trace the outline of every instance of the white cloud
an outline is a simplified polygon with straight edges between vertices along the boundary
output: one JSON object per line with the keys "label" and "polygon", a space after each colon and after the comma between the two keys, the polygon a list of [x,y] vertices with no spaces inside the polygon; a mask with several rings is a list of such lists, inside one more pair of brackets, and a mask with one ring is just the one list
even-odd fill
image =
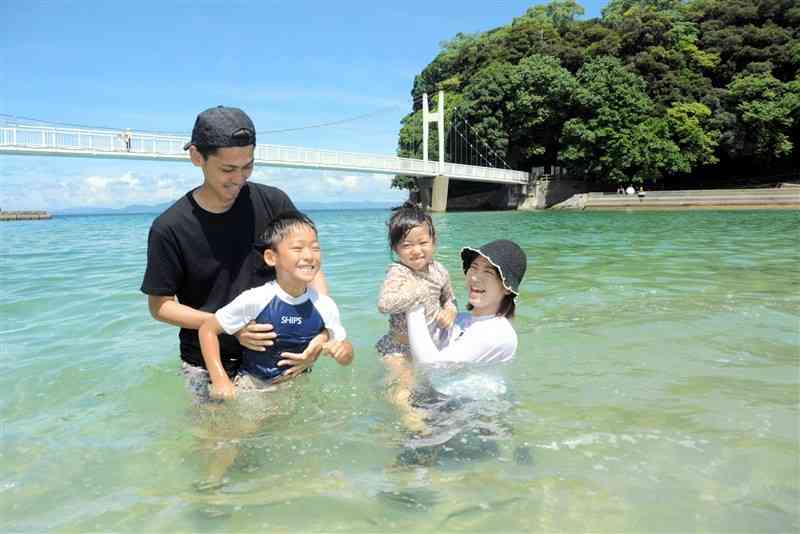
{"label": "white cloud", "polygon": [[253,174],[251,180],[272,185],[284,190],[294,201],[332,202],[338,200],[365,201],[398,201],[407,198],[405,192],[390,188],[392,176],[380,174],[364,174],[348,172],[319,171],[279,168],[257,168]]}
{"label": "white cloud", "polygon": [[[4,165],[8,160],[0,161],[0,208],[5,210],[28,209],[41,209],[54,210],[79,207],[103,207],[120,208],[134,204],[151,205],[174,201],[202,182],[202,174],[196,169],[185,164],[148,162],[140,164],[126,162],[122,164],[116,161],[98,161],[30,158],[31,164],[16,164]],[[391,189],[391,175],[265,167],[257,167],[250,180],[275,186],[285,191],[295,202],[375,201],[401,202],[406,196],[405,192]]]}
{"label": "white cloud", "polygon": [[340,176],[325,176],[324,181],[327,187],[332,191],[339,191],[343,190],[349,192],[362,192],[361,185],[361,177],[353,175],[344,175]]}
{"label": "white cloud", "polygon": [[[188,183],[195,180],[181,175],[169,174],[162,174],[157,176],[141,175],[130,171],[116,176],[93,175],[86,177],[76,183],[70,184],[67,199],[70,206],[121,207],[133,204],[155,204],[174,200],[193,186]],[[62,182],[62,186],[68,185]]]}

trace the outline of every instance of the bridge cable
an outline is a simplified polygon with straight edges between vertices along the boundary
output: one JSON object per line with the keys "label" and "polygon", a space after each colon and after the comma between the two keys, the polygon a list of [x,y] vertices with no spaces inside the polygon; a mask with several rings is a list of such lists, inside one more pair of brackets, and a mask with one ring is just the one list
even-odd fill
{"label": "bridge cable", "polygon": [[[396,109],[400,109],[400,106],[386,106],[375,111],[328,122],[281,129],[267,130],[257,130],[256,134],[266,134],[281,133],[333,126],[355,121],[375,116],[384,113],[389,110]],[[82,124],[52,121],[45,120],[34,118],[0,113],[0,118],[7,120],[16,121],[21,120],[54,127],[66,127],[109,131],[118,132],[126,130],[130,128],[121,128],[105,126],[97,126]],[[146,131],[146,133],[156,134],[173,135],[184,137],[190,137],[190,133],[185,132],[165,131]]]}
{"label": "bridge cable", "polygon": [[[478,157],[492,167],[497,167],[497,161],[500,161],[507,170],[512,168],[482,137],[469,122],[466,118],[462,117],[458,108],[454,108],[453,115],[459,119],[454,121],[452,127],[468,146],[476,152]],[[494,164],[476,147],[470,142],[469,138],[464,136],[458,128],[458,120],[462,121],[474,135],[477,143],[478,140],[495,159]],[[473,160],[474,154],[470,154],[468,159]]]}

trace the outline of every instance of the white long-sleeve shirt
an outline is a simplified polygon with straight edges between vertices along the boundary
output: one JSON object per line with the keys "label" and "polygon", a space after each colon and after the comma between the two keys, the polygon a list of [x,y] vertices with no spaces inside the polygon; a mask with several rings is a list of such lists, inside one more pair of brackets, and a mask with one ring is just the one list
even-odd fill
{"label": "white long-sleeve shirt", "polygon": [[412,355],[417,362],[425,364],[464,362],[487,363],[497,363],[510,361],[516,352],[517,344],[517,335],[512,325],[505,317],[495,316],[476,316],[463,312],[458,314],[449,345],[441,350],[437,349],[430,335],[422,307],[418,306],[406,313],[408,324],[410,346]]}

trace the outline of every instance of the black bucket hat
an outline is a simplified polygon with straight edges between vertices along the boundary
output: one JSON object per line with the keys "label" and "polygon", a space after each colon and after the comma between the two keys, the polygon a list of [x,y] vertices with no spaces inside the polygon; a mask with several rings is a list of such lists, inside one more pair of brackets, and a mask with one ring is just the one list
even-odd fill
{"label": "black bucket hat", "polygon": [[474,259],[479,255],[487,259],[499,272],[503,286],[514,294],[516,299],[519,294],[519,286],[527,269],[527,256],[515,242],[508,240],[495,240],[476,249],[465,247],[461,249],[462,266],[465,274]]}
{"label": "black bucket hat", "polygon": [[197,117],[193,128],[191,140],[183,146],[186,151],[192,145],[216,148],[248,146],[256,144],[256,134],[253,122],[245,112],[238,108],[219,106],[202,111]]}

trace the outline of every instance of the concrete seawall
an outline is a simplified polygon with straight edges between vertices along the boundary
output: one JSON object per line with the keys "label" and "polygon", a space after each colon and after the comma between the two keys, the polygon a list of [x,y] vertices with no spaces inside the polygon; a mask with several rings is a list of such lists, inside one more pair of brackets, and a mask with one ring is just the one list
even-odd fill
{"label": "concrete seawall", "polygon": [[53,216],[46,211],[0,211],[0,221],[32,220],[44,220],[51,219]]}
{"label": "concrete seawall", "polygon": [[734,209],[800,209],[800,187],[788,183],[786,187],[762,189],[656,191],[646,192],[645,196],[623,195],[612,193],[587,193],[577,194],[553,206],[552,209],[669,209],[719,209],[723,208]]}

